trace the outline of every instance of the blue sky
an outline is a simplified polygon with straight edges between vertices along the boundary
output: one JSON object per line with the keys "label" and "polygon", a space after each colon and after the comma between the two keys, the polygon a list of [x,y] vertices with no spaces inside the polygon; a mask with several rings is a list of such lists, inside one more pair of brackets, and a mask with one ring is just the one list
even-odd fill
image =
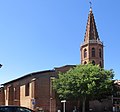
{"label": "blue sky", "polygon": [[[90,6],[89,4],[89,0],[0,0],[0,63],[4,65],[0,70],[0,84],[7,82],[25,75],[29,73],[46,70],[53,69],[54,67],[58,67],[71,64],[80,64],[80,46],[83,41],[84,37],[87,20]],[[119,14],[120,8],[120,0],[92,0],[92,7],[95,18],[96,23],[98,32],[101,40],[104,44],[104,53],[105,69],[113,69],[115,73],[115,79],[120,79],[119,74],[120,76],[120,50],[119,52],[120,44],[120,12]]]}

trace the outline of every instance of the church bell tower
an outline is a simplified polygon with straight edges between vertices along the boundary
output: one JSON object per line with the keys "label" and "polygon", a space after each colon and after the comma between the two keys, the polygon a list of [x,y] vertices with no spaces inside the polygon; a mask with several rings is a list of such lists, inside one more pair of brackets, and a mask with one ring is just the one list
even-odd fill
{"label": "church bell tower", "polygon": [[101,66],[99,67],[104,67],[104,63],[103,50],[103,44],[100,40],[97,30],[95,21],[94,16],[92,10],[92,8],[90,8],[90,9],[87,22],[85,35],[84,38],[84,42],[82,44],[80,49],[81,53],[81,64],[86,64],[90,62],[94,64]]}

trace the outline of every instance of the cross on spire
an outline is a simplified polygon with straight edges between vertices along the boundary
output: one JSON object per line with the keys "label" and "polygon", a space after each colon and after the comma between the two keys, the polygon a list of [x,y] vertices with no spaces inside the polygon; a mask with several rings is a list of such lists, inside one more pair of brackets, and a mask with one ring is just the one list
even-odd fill
{"label": "cross on spire", "polygon": [[92,2],[90,1],[89,0],[90,8],[92,8]]}

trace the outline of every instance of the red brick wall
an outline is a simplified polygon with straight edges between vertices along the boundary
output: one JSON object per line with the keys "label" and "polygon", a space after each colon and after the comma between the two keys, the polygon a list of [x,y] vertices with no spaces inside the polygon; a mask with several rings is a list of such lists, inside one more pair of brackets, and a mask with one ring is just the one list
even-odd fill
{"label": "red brick wall", "polygon": [[5,103],[5,99],[4,92],[4,88],[2,86],[0,89],[0,105],[4,105]]}

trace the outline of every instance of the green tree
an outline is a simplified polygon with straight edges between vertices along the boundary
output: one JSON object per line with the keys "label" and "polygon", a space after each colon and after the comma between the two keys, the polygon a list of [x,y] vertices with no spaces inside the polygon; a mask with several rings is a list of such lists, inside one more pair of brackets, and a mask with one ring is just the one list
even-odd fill
{"label": "green tree", "polygon": [[65,73],[59,73],[57,78],[53,81],[53,86],[56,91],[58,94],[60,99],[70,99],[68,100],[74,99],[78,99],[78,100],[82,99],[82,112],[85,112],[85,106],[86,98],[96,99],[96,98],[100,99],[102,95],[102,98],[106,96],[104,95],[109,96],[111,94],[112,90],[112,80],[114,76],[114,74],[112,70],[106,70],[102,68],[101,68],[97,65],[89,64],[85,64],[87,65],[77,65],[76,67],[72,68],[68,71]]}

